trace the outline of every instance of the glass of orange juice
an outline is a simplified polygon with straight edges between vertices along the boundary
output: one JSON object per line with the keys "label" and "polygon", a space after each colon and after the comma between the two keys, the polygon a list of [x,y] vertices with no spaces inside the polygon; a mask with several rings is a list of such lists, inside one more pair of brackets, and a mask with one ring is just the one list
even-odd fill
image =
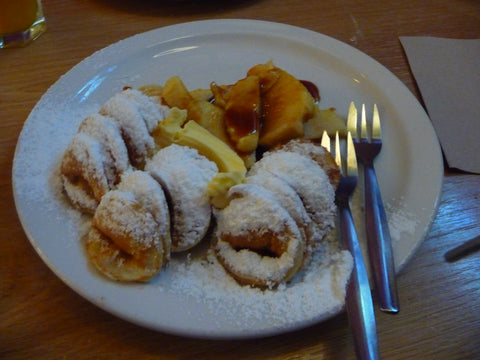
{"label": "glass of orange juice", "polygon": [[40,0],[0,0],[0,48],[15,47],[24,46],[39,37],[46,29],[46,25]]}

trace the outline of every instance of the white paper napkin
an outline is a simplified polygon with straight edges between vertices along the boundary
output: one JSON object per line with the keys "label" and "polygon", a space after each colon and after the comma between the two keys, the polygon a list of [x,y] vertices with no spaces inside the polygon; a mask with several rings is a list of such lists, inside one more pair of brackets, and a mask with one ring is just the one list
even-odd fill
{"label": "white paper napkin", "polygon": [[422,96],[429,115],[437,134],[449,167],[473,173],[480,173],[480,39],[468,39],[464,40],[427,37],[400,37],[401,44],[405,50],[410,66]]}

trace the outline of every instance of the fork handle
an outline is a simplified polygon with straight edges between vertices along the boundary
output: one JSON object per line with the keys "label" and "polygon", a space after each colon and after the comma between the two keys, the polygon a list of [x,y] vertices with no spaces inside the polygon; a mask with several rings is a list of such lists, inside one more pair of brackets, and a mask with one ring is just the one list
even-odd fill
{"label": "fork handle", "polygon": [[365,213],[367,241],[371,267],[381,310],[388,313],[397,313],[399,310],[399,304],[397,292],[394,261],[393,257],[392,244],[388,223],[375,171],[373,165],[364,165],[365,179]]}
{"label": "fork handle", "polygon": [[354,259],[354,265],[350,279],[347,287],[346,302],[346,307],[355,346],[355,350],[358,359],[367,360],[379,359],[377,334],[376,329],[375,317],[368,276],[365,266],[363,255],[361,250],[350,209],[348,205],[339,207],[340,217],[340,233],[343,243],[351,253]]}

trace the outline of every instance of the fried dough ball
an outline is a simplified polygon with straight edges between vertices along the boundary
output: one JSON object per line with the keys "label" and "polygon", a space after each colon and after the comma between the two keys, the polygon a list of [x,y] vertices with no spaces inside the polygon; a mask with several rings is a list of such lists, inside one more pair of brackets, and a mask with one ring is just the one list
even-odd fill
{"label": "fried dough ball", "polygon": [[326,173],[334,189],[337,189],[340,179],[340,172],[335,160],[329,151],[322,146],[310,140],[300,139],[289,140],[288,143],[277,146],[274,150],[292,152],[308,156],[320,166]]}
{"label": "fried dough ball", "polygon": [[96,114],[92,114],[83,120],[78,131],[67,148],[62,159],[60,171],[64,189],[72,204],[85,212],[93,213],[101,198],[106,192],[114,187],[120,180],[121,175],[130,167],[127,150],[117,125],[112,119]]}
{"label": "fried dough ball", "polygon": [[265,153],[261,160],[256,163],[250,171],[250,175],[264,173],[268,176],[275,176],[281,179],[291,186],[297,193],[302,200],[306,210],[314,224],[315,236],[315,241],[319,241],[325,237],[335,225],[336,208],[335,203],[335,191],[325,171],[314,161],[308,156],[299,153],[280,150]]}
{"label": "fried dough ball", "polygon": [[167,196],[170,206],[170,212],[172,224],[172,251],[177,252],[189,249],[199,243],[204,237],[210,226],[212,210],[207,193],[207,187],[209,183],[218,172],[217,165],[202,155],[196,150],[188,147],[173,144],[158,151],[155,155],[147,164],[145,169],[161,184]]}
{"label": "fried dough ball", "polygon": [[112,190],[105,194],[97,208],[92,221],[92,228],[89,233],[86,243],[87,254],[94,265],[105,275],[115,280],[124,281],[147,281],[157,274],[169,258],[170,246],[170,223],[167,204],[163,191],[158,183],[146,173],[141,171],[137,171],[128,174],[123,178],[118,190]]}
{"label": "fried dough ball", "polygon": [[303,265],[305,241],[296,223],[287,211],[279,205],[275,198],[271,193],[260,186],[253,184],[239,184],[230,189],[231,201],[227,207],[216,212],[217,226],[215,248],[218,259],[229,274],[242,284],[261,287],[273,287],[284,281],[288,281]]}

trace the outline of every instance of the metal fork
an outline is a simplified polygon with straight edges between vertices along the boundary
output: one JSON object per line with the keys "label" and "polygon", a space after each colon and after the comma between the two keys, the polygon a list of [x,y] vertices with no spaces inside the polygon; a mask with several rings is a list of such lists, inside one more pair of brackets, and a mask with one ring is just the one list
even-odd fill
{"label": "metal fork", "polygon": [[[358,122],[357,109],[352,101],[349,110],[347,124],[347,128],[351,132],[358,160],[363,164],[364,171],[365,191],[364,197],[365,203],[365,216],[368,252],[379,304],[382,311],[389,313],[397,313],[399,309],[399,304],[396,283],[394,261],[390,234],[386,215],[373,163],[382,148],[382,140],[380,120],[376,104],[374,105],[371,126],[371,135],[368,135],[364,103],[362,107],[361,118]],[[360,124],[360,138],[357,130]]]}
{"label": "metal fork", "polygon": [[354,264],[346,295],[346,307],[355,345],[355,350],[358,359],[379,359],[375,318],[368,275],[366,270],[362,252],[359,243],[349,204],[351,196],[355,189],[357,182],[357,165],[355,152],[350,132],[348,132],[346,147],[347,156],[346,161],[342,157],[338,131],[335,137],[335,151],[330,147],[331,142],[329,136],[324,131],[321,144],[334,155],[341,173],[340,182],[336,191],[335,199],[339,213],[339,228],[340,236],[344,245],[351,253],[354,259]]}

